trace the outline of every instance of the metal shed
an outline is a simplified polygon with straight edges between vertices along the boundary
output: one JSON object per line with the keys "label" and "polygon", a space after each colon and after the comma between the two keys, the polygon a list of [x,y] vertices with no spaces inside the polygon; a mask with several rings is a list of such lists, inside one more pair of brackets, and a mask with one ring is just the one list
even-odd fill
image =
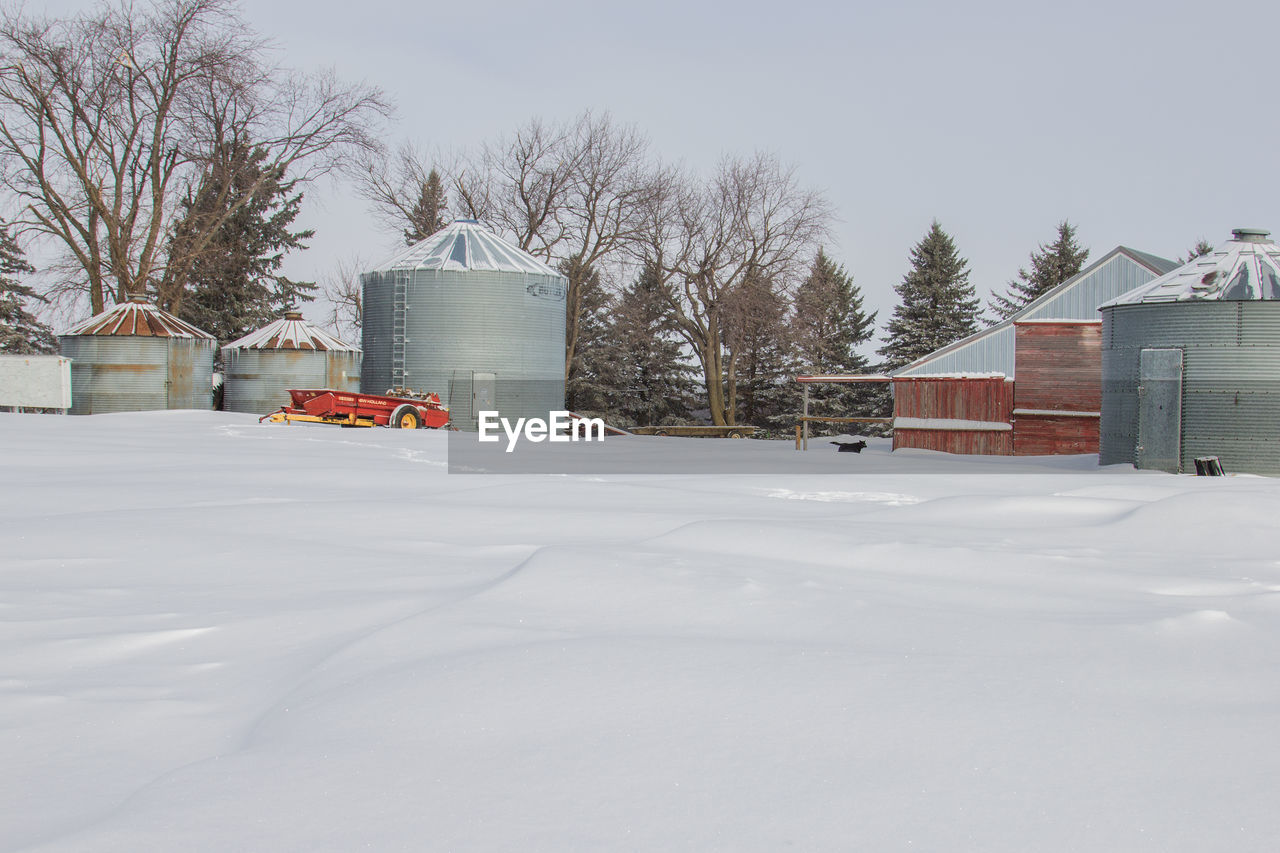
{"label": "metal shed", "polygon": [[289,388],[320,388],[356,392],[360,391],[361,351],[305,320],[300,312],[287,312],[285,316],[222,347],[225,377],[224,408],[229,411],[265,414],[290,403]]}
{"label": "metal shed", "polygon": [[171,409],[212,409],[212,370],[215,339],[209,334],[165,312],[142,297],[136,297],[78,324],[59,337],[63,355],[72,359],[72,414],[84,414]]}
{"label": "metal shed", "polygon": [[564,406],[565,333],[567,279],[538,259],[509,244],[471,220],[460,220],[363,274],[363,361],[361,387],[366,393],[382,393],[394,386],[435,393],[450,407],[454,425],[475,429],[478,409],[495,409],[510,417],[543,416]]}
{"label": "metal shed", "polygon": [[1177,263],[1121,245],[1003,321],[921,358],[894,372],[894,448],[912,447],[959,453],[1039,455],[1096,451],[1101,369],[1099,356],[1097,306],[1174,269]]}
{"label": "metal shed", "polygon": [[1174,472],[1192,470],[1197,456],[1218,456],[1226,470],[1280,476],[1280,249],[1265,230],[1242,228],[1212,252],[1102,306],[1102,340],[1101,461]]}

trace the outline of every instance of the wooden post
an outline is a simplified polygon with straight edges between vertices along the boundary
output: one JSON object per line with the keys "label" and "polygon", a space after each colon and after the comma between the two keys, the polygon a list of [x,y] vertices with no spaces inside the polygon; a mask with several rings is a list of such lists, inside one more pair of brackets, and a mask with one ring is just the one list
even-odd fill
{"label": "wooden post", "polygon": [[802,449],[801,445],[802,441],[802,426],[798,423],[795,428],[795,432],[796,450],[798,451]]}
{"label": "wooden post", "polygon": [[803,438],[802,444],[800,449],[807,451],[807,447],[809,431],[809,423],[807,419],[809,415],[809,386],[806,382],[803,387],[803,418],[802,422]]}

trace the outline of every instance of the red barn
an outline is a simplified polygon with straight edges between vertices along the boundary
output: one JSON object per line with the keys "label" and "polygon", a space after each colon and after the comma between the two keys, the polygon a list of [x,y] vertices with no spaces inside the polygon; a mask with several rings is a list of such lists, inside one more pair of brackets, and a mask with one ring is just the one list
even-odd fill
{"label": "red barn", "polygon": [[1015,372],[1013,418],[1013,452],[1017,455],[1042,455],[1096,453],[1099,448],[1099,426],[1101,403],[1101,321],[1031,320],[1015,322]]}
{"label": "red barn", "polygon": [[1030,455],[1097,453],[1101,384],[1101,345],[1098,306],[1177,267],[1177,263],[1120,246],[1006,320],[912,362],[893,373],[894,413],[894,449],[910,447],[969,454]]}

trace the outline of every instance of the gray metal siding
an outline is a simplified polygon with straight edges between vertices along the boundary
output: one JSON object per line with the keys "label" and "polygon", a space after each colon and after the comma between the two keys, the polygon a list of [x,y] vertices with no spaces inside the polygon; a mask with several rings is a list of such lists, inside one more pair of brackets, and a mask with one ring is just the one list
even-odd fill
{"label": "gray metal siding", "polygon": [[550,410],[564,408],[563,386],[565,323],[564,278],[514,272],[418,270],[365,276],[364,338],[365,348],[362,389],[377,394],[400,378],[394,350],[395,275],[407,276],[404,288],[405,299],[402,385],[415,390],[437,393],[450,408],[454,425],[464,428],[475,428],[475,415],[471,410],[471,375],[476,372],[496,374],[497,407],[508,417],[546,416]]}
{"label": "gray metal siding", "polygon": [[290,402],[288,388],[325,388],[355,392],[360,390],[361,354],[347,351],[317,351],[282,349],[238,349],[228,348],[224,350],[225,377],[224,410],[265,415]]}
{"label": "gray metal siding", "polygon": [[1143,347],[1176,347],[1184,350],[1181,470],[1192,470],[1196,456],[1219,455],[1228,471],[1280,475],[1280,301],[1253,301],[1245,302],[1193,302],[1123,305],[1104,311],[1103,393],[1101,462],[1134,462],[1133,449],[1136,442],[1137,354]]}
{"label": "gray metal siding", "polygon": [[1112,312],[1104,312],[1103,329],[1103,347],[1101,355],[1102,373],[1102,391],[1100,429],[1100,464],[1134,463],[1137,439],[1138,403],[1137,392],[1140,348],[1117,348],[1110,346],[1110,334],[1113,323]]}
{"label": "gray metal siding", "polygon": [[940,354],[921,364],[894,374],[900,376],[923,376],[956,373],[1002,373],[1009,377],[1014,376],[1014,356],[1015,330],[1011,324],[993,328],[970,341],[950,351]]}
{"label": "gray metal siding", "polygon": [[[86,414],[173,409],[212,409],[211,383],[214,341],[205,339],[134,336],[88,336],[61,336],[62,354],[72,359],[72,414]],[[170,375],[176,370],[182,375]]]}
{"label": "gray metal siding", "polygon": [[366,393],[381,394],[393,386],[391,373],[393,273],[372,273],[362,276],[362,349],[364,355],[361,370],[360,390]]}
{"label": "gray metal siding", "polygon": [[1074,284],[1031,308],[1020,320],[1098,320],[1098,306],[1153,280],[1156,276],[1148,269],[1123,254],[1116,254],[1110,260],[1093,270]]}

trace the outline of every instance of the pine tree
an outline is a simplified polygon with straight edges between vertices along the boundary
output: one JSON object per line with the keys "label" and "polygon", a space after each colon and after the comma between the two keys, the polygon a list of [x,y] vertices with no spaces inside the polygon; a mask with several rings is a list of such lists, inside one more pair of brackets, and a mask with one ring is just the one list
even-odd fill
{"label": "pine tree", "polygon": [[660,273],[652,263],[645,261],[635,281],[620,293],[612,313],[609,329],[609,346],[605,355],[614,366],[611,384],[607,391],[608,409],[626,426],[652,426],[682,422],[691,416],[690,409],[696,388],[696,369],[683,357],[683,346],[677,336],[677,323],[672,297],[665,291]]}
{"label": "pine tree", "polygon": [[1090,252],[1079,246],[1075,239],[1076,229],[1065,220],[1058,224],[1057,236],[1053,243],[1040,245],[1039,249],[1030,255],[1031,271],[1020,267],[1017,279],[1010,282],[1006,295],[995,295],[989,305],[990,310],[1000,319],[1006,319],[1032,301],[1080,272]]}
{"label": "pine tree", "polygon": [[1180,264],[1186,264],[1192,262],[1198,258],[1209,254],[1213,252],[1215,247],[1204,238],[1200,238],[1191,249],[1186,256],[1180,259]]}
{"label": "pine tree", "polygon": [[857,346],[873,338],[875,328],[875,312],[868,314],[863,308],[863,295],[843,266],[836,264],[820,248],[808,275],[796,291],[795,310],[791,323],[798,354],[804,369],[817,373],[854,373],[867,369],[867,359],[857,353]]}
{"label": "pine tree", "polygon": [[208,245],[193,261],[188,278],[189,289],[176,309],[179,316],[227,343],[299,306],[300,302],[314,300],[315,283],[292,280],[279,274],[286,251],[305,247],[304,241],[314,236],[313,230],[291,230],[300,209],[302,193],[292,194],[296,183],[285,179],[284,175],[266,173],[266,150],[234,142],[217,168],[209,170],[198,191],[184,200],[184,218],[176,229],[174,240],[183,240],[203,217],[222,216],[224,199],[241,196],[256,182],[261,184],[246,203],[228,217]]}
{"label": "pine tree", "polygon": [[29,287],[20,283],[18,279],[19,274],[34,272],[33,268],[25,259],[24,253],[6,225],[0,223],[0,353],[17,355],[52,354],[59,352],[59,345],[51,329],[25,308],[25,299],[43,299]]}
{"label": "pine tree", "polygon": [[896,368],[977,331],[981,308],[973,286],[968,280],[968,261],[959,255],[953,240],[935,219],[926,235],[911,250],[912,268],[895,288],[900,300],[887,327],[888,342],[878,352],[885,357],[889,368]]}
{"label": "pine tree", "polygon": [[[598,271],[589,267],[581,271],[581,314],[578,332],[579,342],[566,379],[566,404],[570,410],[585,415],[608,418],[613,414],[609,408],[608,391],[616,382],[616,366],[608,350],[610,337],[609,321],[612,305],[610,296],[601,283]],[[575,260],[570,258],[559,265],[561,272],[567,274]]]}
{"label": "pine tree", "polygon": [[446,227],[448,199],[438,172],[433,167],[420,187],[419,196],[410,214],[410,227],[402,231],[407,245],[413,245]]}
{"label": "pine tree", "polygon": [[723,324],[730,368],[726,371],[731,383],[727,396],[736,423],[777,428],[794,422],[799,403],[799,389],[794,380],[798,367],[787,321],[787,303],[774,282],[764,277],[749,275],[725,299]]}
{"label": "pine tree", "polygon": [[[876,313],[863,310],[863,294],[842,265],[836,264],[820,248],[806,278],[797,289],[791,326],[801,372],[815,374],[853,374],[866,372],[869,367],[868,359],[857,352],[857,347],[874,337]],[[810,389],[810,414],[836,417],[875,416],[884,408],[887,401],[887,390],[883,385],[813,385]]]}

